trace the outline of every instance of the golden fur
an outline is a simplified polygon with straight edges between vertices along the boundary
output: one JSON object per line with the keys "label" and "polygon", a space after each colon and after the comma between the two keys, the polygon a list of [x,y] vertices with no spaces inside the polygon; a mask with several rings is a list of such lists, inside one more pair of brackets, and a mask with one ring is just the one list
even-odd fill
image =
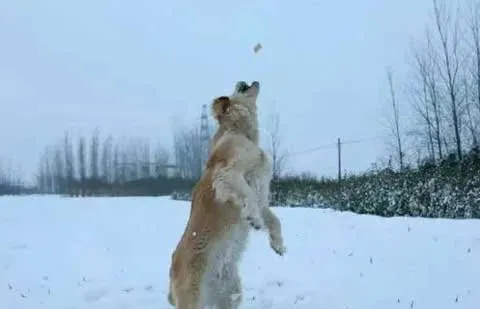
{"label": "golden fur", "polygon": [[203,175],[193,189],[190,216],[183,234],[173,253],[170,269],[169,302],[178,309],[203,309],[207,306],[222,309],[237,309],[242,300],[242,293],[238,265],[246,246],[251,226],[258,228],[266,227],[270,237],[270,245],[277,254],[281,255],[285,253],[280,221],[268,206],[269,185],[271,178],[271,164],[266,155],[258,146],[258,124],[256,109],[256,101],[260,85],[255,82],[249,87],[245,82],[238,82],[232,96],[216,98],[212,105],[212,111],[219,124],[219,128],[213,140],[211,152]]}

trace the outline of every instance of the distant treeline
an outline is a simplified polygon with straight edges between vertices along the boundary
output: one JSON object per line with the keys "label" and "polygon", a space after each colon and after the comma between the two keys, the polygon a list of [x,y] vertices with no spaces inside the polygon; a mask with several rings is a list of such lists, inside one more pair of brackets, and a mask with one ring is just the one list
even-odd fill
{"label": "distant treeline", "polygon": [[36,187],[28,187],[24,185],[20,184],[12,184],[0,183],[0,196],[9,195],[19,195],[32,194],[37,193],[37,191]]}
{"label": "distant treeline", "polygon": [[11,164],[5,164],[0,161],[0,196],[5,195],[12,195],[27,194],[35,192],[36,188],[27,187],[22,183],[21,178],[19,172],[12,167]]}
{"label": "distant treeline", "polygon": [[187,178],[177,166],[169,164],[169,152],[163,147],[159,145],[152,150],[148,141],[142,139],[114,140],[110,135],[101,142],[98,131],[95,131],[87,143],[86,137],[81,137],[74,143],[67,133],[60,143],[53,145],[47,146],[41,158],[37,180],[39,193],[51,193],[75,196],[114,196],[161,195],[170,194],[175,190],[181,190],[192,186],[192,178]]}
{"label": "distant treeline", "polygon": [[72,196],[151,196],[170,195],[176,190],[187,190],[193,186],[193,181],[175,177],[167,177],[160,175],[155,177],[141,178],[134,180],[129,180],[122,182],[118,182],[114,181],[110,182],[102,178],[86,178],[82,181],[74,177],[68,179],[61,176],[52,178],[46,180],[51,191],[45,191],[45,188],[39,188],[39,193],[48,193]]}

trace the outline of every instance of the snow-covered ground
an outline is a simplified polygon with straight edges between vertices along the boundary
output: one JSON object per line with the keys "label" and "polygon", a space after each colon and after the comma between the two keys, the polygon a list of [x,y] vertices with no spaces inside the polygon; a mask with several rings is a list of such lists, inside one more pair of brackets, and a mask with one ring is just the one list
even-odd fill
{"label": "snow-covered ground", "polygon": [[[467,220],[463,221],[362,216],[329,210],[274,208],[283,223],[285,241],[288,249],[286,256],[280,258],[269,248],[267,236],[260,232],[254,232],[241,266],[245,300],[241,308],[311,309],[464,308],[480,308],[480,220]],[[130,308],[170,309],[166,297],[169,265],[171,253],[183,230],[189,210],[189,203],[173,201],[166,197],[154,198],[87,198],[83,199],[32,196],[30,197],[0,197],[0,309]]]}

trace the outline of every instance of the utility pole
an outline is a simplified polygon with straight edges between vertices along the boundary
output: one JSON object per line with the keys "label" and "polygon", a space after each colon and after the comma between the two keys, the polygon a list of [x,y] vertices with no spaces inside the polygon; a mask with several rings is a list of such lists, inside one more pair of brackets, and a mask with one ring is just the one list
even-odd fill
{"label": "utility pole", "polygon": [[338,182],[340,183],[342,178],[341,167],[341,141],[339,137],[337,141],[338,155]]}
{"label": "utility pole", "polygon": [[207,158],[208,158],[209,152],[209,134],[208,117],[207,106],[205,103],[202,107],[201,121],[200,128],[200,135],[202,151],[202,155],[201,159],[202,165],[202,171],[204,170]]}
{"label": "utility pole", "polygon": [[338,193],[337,200],[338,206],[342,209],[344,208],[342,198],[342,184],[341,182],[342,178],[341,167],[342,169],[341,162],[341,140],[339,137],[337,140],[338,160],[338,188],[337,195]]}

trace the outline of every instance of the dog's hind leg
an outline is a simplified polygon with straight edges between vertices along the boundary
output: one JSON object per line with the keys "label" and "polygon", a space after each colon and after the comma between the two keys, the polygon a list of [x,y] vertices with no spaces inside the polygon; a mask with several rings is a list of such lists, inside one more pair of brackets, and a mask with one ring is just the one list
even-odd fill
{"label": "dog's hind leg", "polygon": [[238,309],[243,299],[242,293],[241,282],[238,272],[237,267],[232,267],[229,274],[217,282],[222,285],[217,287],[217,294],[214,301],[215,309]]}
{"label": "dog's hind leg", "polygon": [[205,264],[205,257],[201,255],[198,255],[190,260],[185,269],[175,271],[172,273],[173,277],[171,282],[169,294],[169,302],[174,305],[176,309],[205,309],[205,284],[203,279],[206,265]]}
{"label": "dog's hind leg", "polygon": [[190,295],[188,291],[185,291],[182,296],[179,297],[176,303],[176,309],[205,309],[205,305],[200,302],[199,296],[195,294],[191,294]]}

